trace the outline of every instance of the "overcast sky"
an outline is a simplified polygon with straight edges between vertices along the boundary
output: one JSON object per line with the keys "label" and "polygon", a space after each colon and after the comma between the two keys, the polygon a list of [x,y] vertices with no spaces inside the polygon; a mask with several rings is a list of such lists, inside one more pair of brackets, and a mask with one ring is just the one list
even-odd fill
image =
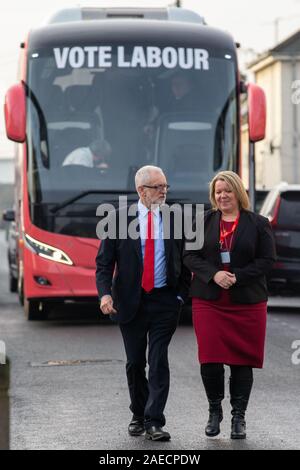
{"label": "overcast sky", "polygon": [[[276,33],[275,21],[278,17],[278,39],[282,40],[300,28],[300,0],[273,1],[269,0],[246,0],[242,1],[234,0],[182,0],[183,7],[193,10],[203,15],[209,25],[230,31],[236,41],[240,42],[243,48],[250,48],[260,52],[270,48],[275,44]],[[16,71],[19,45],[31,28],[37,26],[55,11],[66,6],[73,6],[79,3],[83,6],[120,6],[151,6],[166,6],[173,1],[154,0],[134,2],[129,0],[125,1],[112,0],[108,1],[92,0],[78,2],[69,0],[3,0],[0,7],[0,94],[2,102],[6,90],[16,79]],[[0,110],[0,157],[12,155],[12,147],[4,136],[3,112]]]}

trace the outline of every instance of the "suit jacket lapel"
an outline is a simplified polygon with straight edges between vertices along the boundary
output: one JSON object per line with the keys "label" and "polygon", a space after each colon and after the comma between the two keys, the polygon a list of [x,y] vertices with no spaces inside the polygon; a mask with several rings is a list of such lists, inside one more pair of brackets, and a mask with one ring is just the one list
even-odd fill
{"label": "suit jacket lapel", "polygon": [[[160,214],[163,230],[163,235],[165,252],[166,266],[168,266],[172,245],[174,230],[173,226],[174,224],[173,216],[174,216],[172,212],[170,214],[170,233],[168,233],[167,228],[164,223],[163,210],[164,212],[164,207],[163,205],[160,209]],[[167,217],[166,220],[168,220]]]}
{"label": "suit jacket lapel", "polygon": [[[130,239],[130,237],[128,233],[129,240],[133,245],[135,249],[137,255],[141,264],[143,264],[142,250],[141,245],[140,233],[140,229],[139,222],[136,227],[136,231],[138,232],[139,236],[135,239]],[[138,218],[138,214],[134,215],[128,215],[128,228],[131,223],[132,222]]]}
{"label": "suit jacket lapel", "polygon": [[217,245],[219,249],[220,228],[221,211],[217,210],[212,220],[212,222],[210,228],[211,233],[210,236],[214,244],[218,244]]}
{"label": "suit jacket lapel", "polygon": [[166,259],[166,264],[167,266],[169,261],[171,250],[171,239],[164,238],[165,257]]}

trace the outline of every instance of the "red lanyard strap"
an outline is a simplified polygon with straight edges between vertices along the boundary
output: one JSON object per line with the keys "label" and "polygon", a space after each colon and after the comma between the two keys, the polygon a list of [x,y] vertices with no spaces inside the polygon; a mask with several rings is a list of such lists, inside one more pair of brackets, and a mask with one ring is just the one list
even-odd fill
{"label": "red lanyard strap", "polygon": [[[220,220],[220,245],[221,247],[228,236],[233,234],[235,231],[237,227],[239,221],[239,217],[241,216],[238,215],[231,228],[229,231],[225,230],[221,219]],[[234,237],[231,237],[231,240],[230,247],[231,249],[232,238]],[[230,252],[230,249],[229,250]]]}

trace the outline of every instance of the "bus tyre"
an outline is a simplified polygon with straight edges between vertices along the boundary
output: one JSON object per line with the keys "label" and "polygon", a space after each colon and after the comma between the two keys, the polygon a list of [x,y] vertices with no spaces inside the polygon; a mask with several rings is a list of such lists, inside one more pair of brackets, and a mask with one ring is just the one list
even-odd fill
{"label": "bus tyre", "polygon": [[48,311],[43,304],[39,301],[31,300],[24,297],[24,311],[26,319],[30,321],[41,320],[47,319],[47,315]]}
{"label": "bus tyre", "polygon": [[24,287],[23,278],[20,273],[19,275],[17,285],[17,289],[19,301],[20,305],[24,306]]}
{"label": "bus tyre", "polygon": [[18,290],[18,279],[14,277],[13,276],[11,272],[9,275],[9,291],[13,293],[16,293]]}

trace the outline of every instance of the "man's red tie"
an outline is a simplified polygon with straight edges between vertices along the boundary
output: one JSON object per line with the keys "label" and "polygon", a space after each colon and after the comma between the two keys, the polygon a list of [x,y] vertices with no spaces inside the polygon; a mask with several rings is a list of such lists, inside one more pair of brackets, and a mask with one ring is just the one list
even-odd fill
{"label": "man's red tie", "polygon": [[153,222],[153,215],[151,211],[148,211],[147,232],[145,244],[144,261],[144,266],[142,280],[142,287],[146,292],[150,292],[154,287],[154,254],[155,252]]}

